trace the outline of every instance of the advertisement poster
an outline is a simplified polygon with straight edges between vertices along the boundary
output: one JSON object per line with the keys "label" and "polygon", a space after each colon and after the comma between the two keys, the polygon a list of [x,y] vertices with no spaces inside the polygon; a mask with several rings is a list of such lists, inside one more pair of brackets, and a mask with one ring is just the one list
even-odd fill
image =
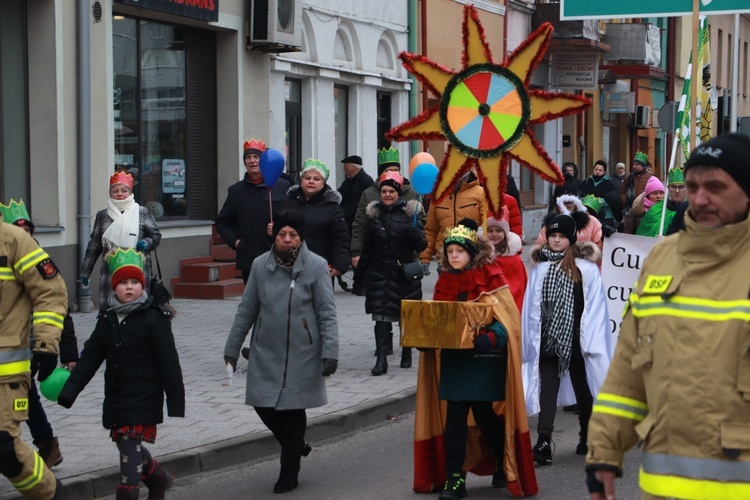
{"label": "advertisement poster", "polygon": [[162,191],[166,194],[180,194],[185,192],[185,162],[181,159],[164,159],[162,163]]}

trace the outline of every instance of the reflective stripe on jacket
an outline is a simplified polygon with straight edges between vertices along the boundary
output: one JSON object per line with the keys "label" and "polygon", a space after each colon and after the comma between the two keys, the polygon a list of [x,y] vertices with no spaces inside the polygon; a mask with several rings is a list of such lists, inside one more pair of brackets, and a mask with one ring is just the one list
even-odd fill
{"label": "reflective stripe on jacket", "polygon": [[588,466],[605,465],[622,468],[623,453],[641,440],[643,453],[640,487],[651,495],[684,498],[750,498],[750,252],[750,219],[720,228],[705,228],[686,217],[686,230],[666,238],[652,249],[630,297],[621,329],[616,352],[603,387],[595,403],[590,423]]}

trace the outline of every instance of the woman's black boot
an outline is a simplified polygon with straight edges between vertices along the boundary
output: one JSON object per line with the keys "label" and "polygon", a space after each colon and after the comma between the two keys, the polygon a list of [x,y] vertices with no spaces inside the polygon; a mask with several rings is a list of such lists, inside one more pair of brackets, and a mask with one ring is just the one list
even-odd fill
{"label": "woman's black boot", "polygon": [[388,364],[387,360],[388,322],[376,322],[375,330],[377,350],[377,358],[375,366],[370,373],[374,376],[378,376],[387,373]]}
{"label": "woman's black boot", "polygon": [[401,368],[410,368],[412,365],[412,352],[411,348],[402,348],[402,351],[400,365]]}

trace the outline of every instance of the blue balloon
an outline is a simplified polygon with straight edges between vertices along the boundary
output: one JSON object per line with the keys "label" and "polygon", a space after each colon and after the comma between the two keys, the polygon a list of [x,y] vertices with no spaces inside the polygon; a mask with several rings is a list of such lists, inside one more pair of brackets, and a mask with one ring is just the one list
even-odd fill
{"label": "blue balloon", "polygon": [[273,187],[285,168],[285,157],[281,152],[275,149],[269,148],[260,155],[259,166],[265,184],[269,187]]}
{"label": "blue balloon", "polygon": [[431,193],[436,182],[439,172],[438,167],[429,163],[422,163],[417,166],[412,173],[411,180],[412,185],[418,194],[422,195],[426,195]]}

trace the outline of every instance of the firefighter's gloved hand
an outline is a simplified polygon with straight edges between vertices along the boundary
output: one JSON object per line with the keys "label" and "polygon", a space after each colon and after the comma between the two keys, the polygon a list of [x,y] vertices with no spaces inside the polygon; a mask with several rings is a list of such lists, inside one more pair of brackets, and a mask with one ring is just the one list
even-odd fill
{"label": "firefighter's gloved hand", "polygon": [[140,252],[144,252],[148,247],[148,242],[147,244],[146,240],[141,240],[137,242],[136,246],[136,250]]}
{"label": "firefighter's gloved hand", "polygon": [[47,379],[57,366],[57,355],[51,353],[38,351],[34,351],[33,354],[32,362],[37,368],[37,379],[40,383]]}

